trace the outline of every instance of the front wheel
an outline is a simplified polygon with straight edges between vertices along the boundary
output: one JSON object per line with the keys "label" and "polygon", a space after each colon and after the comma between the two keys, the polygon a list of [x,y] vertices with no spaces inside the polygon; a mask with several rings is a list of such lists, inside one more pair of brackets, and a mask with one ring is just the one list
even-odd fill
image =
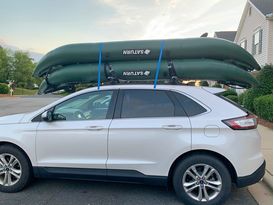
{"label": "front wheel", "polygon": [[222,204],[226,200],[229,195],[231,191],[231,178],[229,173],[227,169],[222,162],[218,159],[214,157],[208,155],[204,155],[192,155],[188,157],[179,163],[175,169],[173,177],[173,184],[175,191],[177,195],[181,200],[187,204],[196,205],[213,205]]}
{"label": "front wheel", "polygon": [[22,152],[18,149],[12,146],[8,145],[2,145],[4,146],[0,146],[0,191],[5,192],[17,192],[21,190],[27,185],[31,178],[31,172],[30,165],[24,153]]}

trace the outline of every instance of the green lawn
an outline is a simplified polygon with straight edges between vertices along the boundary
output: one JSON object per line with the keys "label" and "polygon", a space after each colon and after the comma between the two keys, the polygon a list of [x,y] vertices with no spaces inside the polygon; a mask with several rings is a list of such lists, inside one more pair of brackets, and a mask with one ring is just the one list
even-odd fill
{"label": "green lawn", "polygon": [[16,88],[14,92],[14,95],[33,95],[37,94],[37,90],[32,90],[21,88]]}

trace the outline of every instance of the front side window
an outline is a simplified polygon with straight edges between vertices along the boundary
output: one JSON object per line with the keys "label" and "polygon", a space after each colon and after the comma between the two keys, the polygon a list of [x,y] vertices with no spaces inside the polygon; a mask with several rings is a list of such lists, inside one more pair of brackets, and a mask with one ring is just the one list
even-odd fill
{"label": "front side window", "polygon": [[161,91],[157,90],[158,91],[150,90],[125,90],[123,99],[122,103],[121,114],[121,118],[134,118],[157,117],[173,117],[175,114],[175,107],[173,103],[165,91]]}
{"label": "front side window", "polygon": [[80,95],[72,98],[55,106],[53,113],[53,119],[56,120],[65,120],[69,121],[86,120],[93,120],[106,119],[107,114],[110,104],[113,92],[114,91],[100,91],[98,92],[93,92]]}

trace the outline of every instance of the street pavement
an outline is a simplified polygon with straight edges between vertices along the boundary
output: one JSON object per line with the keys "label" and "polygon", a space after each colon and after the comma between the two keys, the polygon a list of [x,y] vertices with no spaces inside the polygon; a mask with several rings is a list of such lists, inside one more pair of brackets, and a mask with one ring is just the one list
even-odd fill
{"label": "street pavement", "polygon": [[0,97],[0,116],[4,116],[5,115],[22,113],[34,111],[50,103],[55,101],[60,98],[60,96],[50,95],[42,95],[40,96],[36,96],[28,97],[30,96],[21,97]]}
{"label": "street pavement", "polygon": [[[35,179],[34,179],[32,183],[27,188],[20,192],[16,193],[0,193],[0,205],[43,205],[47,204],[58,205],[68,205],[72,204],[81,205],[104,205],[113,204],[121,205],[126,204],[135,205],[159,205],[163,204],[168,205],[183,205],[176,197],[174,191],[168,190],[164,187],[151,186],[136,184],[110,183],[72,180]],[[58,97],[48,96],[43,96],[41,97],[14,97],[0,98],[0,116],[11,114],[33,111],[58,99]],[[256,205],[257,203],[246,187],[241,189],[233,188],[231,195],[225,205]]]}
{"label": "street pavement", "polygon": [[[174,191],[167,191],[167,189],[163,187],[151,186],[135,184],[109,183],[99,182],[80,181],[70,180],[53,180],[37,179],[32,183],[30,184],[28,188],[18,193],[14,193],[10,194],[0,193],[0,205],[44,205],[48,204],[53,205],[129,205],[183,205],[176,197]],[[244,189],[233,189],[231,196],[225,205],[255,205],[257,204],[247,189],[243,188]]]}

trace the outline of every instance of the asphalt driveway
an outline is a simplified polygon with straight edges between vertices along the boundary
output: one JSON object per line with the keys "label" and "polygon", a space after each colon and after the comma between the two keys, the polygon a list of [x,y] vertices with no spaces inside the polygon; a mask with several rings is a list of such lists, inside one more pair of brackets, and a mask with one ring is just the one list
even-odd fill
{"label": "asphalt driveway", "polygon": [[[43,205],[47,204],[58,205],[114,205],[124,205],[128,204],[133,205],[182,205],[173,191],[167,191],[167,189],[163,187],[152,186],[133,184],[111,183],[67,180],[53,180],[37,179],[27,188],[19,193],[5,194],[0,192],[0,205]],[[226,205],[253,205],[257,204],[247,190],[248,189],[233,189],[232,195],[227,202]]]}
{"label": "asphalt driveway", "polygon": [[[170,190],[169,191],[164,187],[150,186],[146,185],[114,183],[94,182],[87,181],[67,180],[36,179],[25,189],[18,193],[6,194],[8,193],[0,193],[0,205],[42,205],[46,204],[67,205],[73,204],[80,205],[103,205],[114,204],[121,205],[126,204],[135,205],[150,205],[154,204],[161,205],[177,205],[182,204],[176,197],[174,191]],[[58,99],[58,97],[48,96],[41,97],[30,97],[0,98],[0,116],[11,114],[26,112],[32,111]],[[253,205],[257,204],[249,192],[246,188],[239,189],[233,188],[231,196],[225,204],[228,205]]]}

